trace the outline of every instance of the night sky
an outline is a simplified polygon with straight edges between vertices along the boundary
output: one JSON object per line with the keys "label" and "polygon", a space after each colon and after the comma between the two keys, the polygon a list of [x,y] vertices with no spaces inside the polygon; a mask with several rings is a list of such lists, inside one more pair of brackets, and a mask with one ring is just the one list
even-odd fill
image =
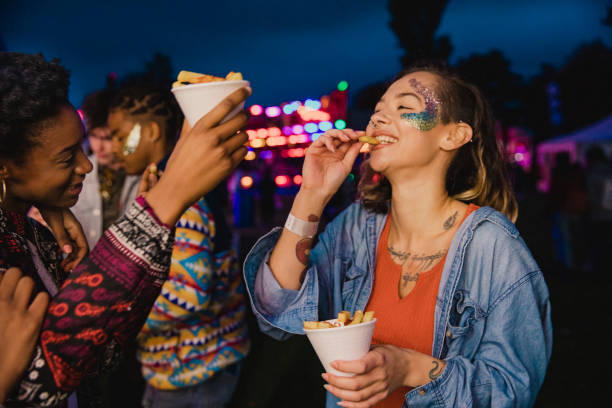
{"label": "night sky", "polygon": [[[175,70],[184,69],[224,76],[230,70],[242,71],[255,92],[248,102],[268,105],[322,95],[332,90],[340,80],[348,80],[352,93],[370,83],[386,79],[400,70],[399,59],[402,52],[388,24],[387,0],[316,0],[293,2],[276,0],[260,1],[175,1],[161,2],[107,0],[98,4],[80,1],[4,1],[0,2],[0,39],[8,51],[43,52],[46,57],[58,57],[72,72],[71,101],[78,106],[86,93],[104,86],[106,74],[113,71],[120,75],[139,70],[156,51],[170,56]],[[608,2],[603,0],[513,0],[450,0],[437,34],[449,34],[454,47],[451,62],[475,52],[484,53],[492,49],[500,49],[512,61],[512,70],[527,76],[537,73],[542,62],[560,65],[579,44],[600,39],[612,46],[612,29],[601,24]]]}

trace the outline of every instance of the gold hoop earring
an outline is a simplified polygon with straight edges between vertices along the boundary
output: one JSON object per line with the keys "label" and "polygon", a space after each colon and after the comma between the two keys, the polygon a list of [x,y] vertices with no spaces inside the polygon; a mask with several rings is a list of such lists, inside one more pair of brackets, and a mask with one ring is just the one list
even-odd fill
{"label": "gold hoop earring", "polygon": [[6,183],[4,178],[3,177],[0,181],[1,181],[1,188],[2,190],[0,196],[0,203],[1,205],[4,201],[6,196]]}

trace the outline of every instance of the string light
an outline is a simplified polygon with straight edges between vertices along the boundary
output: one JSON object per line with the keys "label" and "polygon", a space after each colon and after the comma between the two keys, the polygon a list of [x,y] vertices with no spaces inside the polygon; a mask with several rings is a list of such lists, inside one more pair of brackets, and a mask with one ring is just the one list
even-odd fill
{"label": "string light", "polygon": [[252,187],[253,183],[253,179],[249,176],[245,176],[241,178],[240,182],[241,186],[245,189],[248,189]]}
{"label": "string light", "polygon": [[257,116],[262,114],[263,112],[263,107],[259,105],[252,105],[250,108],[250,112],[253,116]]}

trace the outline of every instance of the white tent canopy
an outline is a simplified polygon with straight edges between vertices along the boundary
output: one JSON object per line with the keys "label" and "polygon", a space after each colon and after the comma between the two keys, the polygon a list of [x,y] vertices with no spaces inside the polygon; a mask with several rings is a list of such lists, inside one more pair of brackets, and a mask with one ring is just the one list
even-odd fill
{"label": "white tent canopy", "polygon": [[554,163],[554,157],[557,153],[564,152],[569,152],[571,162],[583,162],[586,150],[593,144],[597,144],[601,146],[609,157],[612,153],[612,114],[602,120],[577,131],[550,139],[538,145],[537,150],[537,161],[540,167],[542,179],[541,178],[539,185],[542,190],[548,190],[548,182],[551,168]]}

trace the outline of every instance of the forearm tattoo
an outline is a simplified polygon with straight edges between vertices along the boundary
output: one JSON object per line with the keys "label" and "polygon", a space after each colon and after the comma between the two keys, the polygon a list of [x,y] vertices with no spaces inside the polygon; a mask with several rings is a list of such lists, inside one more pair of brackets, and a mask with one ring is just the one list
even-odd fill
{"label": "forearm tattoo", "polygon": [[[308,265],[308,261],[312,246],[313,238],[307,237],[300,240],[296,245],[296,256],[299,262],[304,265]],[[319,217],[313,214],[308,216],[308,222],[319,222]]]}
{"label": "forearm tattoo", "polygon": [[434,360],[432,362],[433,366],[434,365],[432,369],[429,372],[429,377],[432,381],[440,377],[442,374],[444,368],[440,367],[440,363],[438,361]]}
{"label": "forearm tattoo", "polygon": [[313,238],[304,238],[297,242],[296,249],[296,256],[299,262],[304,265],[308,265],[309,256],[311,249]]}

